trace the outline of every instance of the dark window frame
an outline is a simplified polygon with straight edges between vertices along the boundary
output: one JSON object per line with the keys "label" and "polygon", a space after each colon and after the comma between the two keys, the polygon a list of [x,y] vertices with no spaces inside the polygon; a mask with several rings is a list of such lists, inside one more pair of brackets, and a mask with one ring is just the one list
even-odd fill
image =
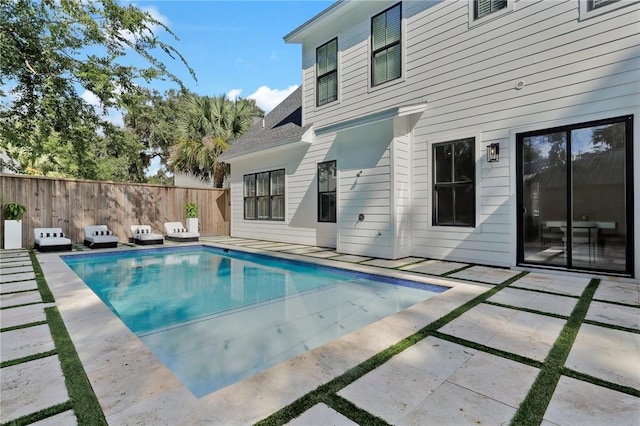
{"label": "dark window frame", "polygon": [[587,0],[587,11],[592,11],[597,9],[619,1],[620,0],[606,0],[599,2],[596,0]]}
{"label": "dark window frame", "polygon": [[[626,191],[625,195],[627,236],[626,256],[625,260],[627,269],[622,275],[634,276],[635,264],[634,240],[636,223],[634,223],[634,173],[633,169],[634,149],[634,114],[624,116],[620,116],[585,122],[575,123],[554,127],[524,132],[516,134],[516,178],[517,182],[516,193],[516,206],[522,205],[524,191],[522,186],[523,162],[522,146],[524,138],[553,133],[565,132],[569,134],[574,130],[622,122],[625,122],[625,181]],[[549,265],[524,260],[523,234],[524,230],[524,225],[521,220],[517,220],[516,229],[517,234],[516,261],[518,265],[534,265],[544,267]],[[569,261],[570,266],[562,269],[582,271],[599,271],[616,274],[620,274],[620,271],[592,268],[575,268]],[[573,221],[572,217],[571,194],[567,193],[567,225],[570,229]],[[571,172],[567,171],[567,189],[571,188]],[[571,139],[569,135],[567,150],[571,148]],[[571,236],[569,233],[569,245]]]}
{"label": "dark window frame", "polygon": [[[283,218],[273,218],[273,209],[274,199],[282,199],[284,208],[284,204],[286,192],[286,173],[284,168],[280,169],[246,174],[243,177],[243,216],[245,220],[257,220],[280,221],[284,221],[287,212],[283,211]],[[264,174],[268,173],[269,190],[267,195],[258,195],[258,175]],[[274,194],[274,188],[272,184],[272,178],[273,174],[282,172],[284,178],[282,194]],[[266,200],[268,204],[268,218],[258,218],[258,208],[259,200]],[[255,190],[253,195],[247,195],[247,188],[246,184],[247,178],[253,179]],[[253,200],[253,212],[247,212],[247,200],[251,199]],[[249,215],[248,213],[253,213]]]}
{"label": "dark window frame", "polygon": [[[330,164],[334,162],[334,166],[333,170],[337,173],[337,160],[331,160],[320,163],[318,163],[317,168],[318,177],[317,190],[317,202],[318,206],[317,219],[318,222],[327,223],[336,223],[337,213],[337,181],[336,184],[336,188],[332,191],[320,191],[320,180],[321,166]],[[321,202],[322,196],[327,194],[329,195],[333,194],[333,205],[334,211],[333,216],[333,220],[325,220],[321,218],[322,205]]]}
{"label": "dark window frame", "polygon": [[480,16],[479,13],[479,0],[474,0],[473,3],[474,10],[473,11],[474,20],[481,19],[499,11],[507,8],[510,0],[499,0],[503,5],[494,9],[494,0],[490,0],[490,8],[489,12],[484,14]]}
{"label": "dark window frame", "polygon": [[[322,106],[328,104],[337,100],[338,98],[338,38],[336,37],[331,40],[318,47],[316,50],[316,75],[317,73],[316,82],[316,106]],[[326,72],[320,75],[319,66],[320,61],[319,58],[319,54],[320,50],[324,47],[328,47],[334,41],[336,45],[335,69]],[[321,80],[325,79],[329,77],[335,73],[335,98],[328,98],[323,102],[320,98],[320,88]]]}
{"label": "dark window frame", "polygon": [[[402,3],[398,3],[371,17],[371,56],[370,60],[371,66],[371,87],[378,86],[398,79],[402,77],[402,57],[403,59],[402,50]],[[399,16],[400,34],[399,39],[383,46],[377,49],[374,48],[374,20],[378,17],[387,13],[398,6],[399,9]],[[376,55],[384,51],[390,51],[394,46],[398,46],[400,53],[399,73],[397,77],[388,78],[380,82],[376,82],[375,77],[375,61]]]}
{"label": "dark window frame", "polygon": [[[476,206],[477,202],[476,195],[476,149],[475,147],[476,137],[469,137],[438,143],[434,143],[431,148],[432,158],[432,226],[439,226],[464,227],[471,228],[476,227]],[[456,158],[454,149],[451,160],[451,182],[437,182],[436,148],[448,145],[454,146],[457,143],[462,143],[466,142],[470,143],[471,149],[471,157],[473,166],[473,170],[471,174],[471,181],[455,181],[455,164]],[[472,220],[471,223],[456,223],[456,208],[455,189],[471,188],[472,195],[473,199],[471,215]],[[441,222],[438,216],[440,202],[437,191],[441,188],[451,188],[453,195],[452,202],[453,222],[449,223]]]}

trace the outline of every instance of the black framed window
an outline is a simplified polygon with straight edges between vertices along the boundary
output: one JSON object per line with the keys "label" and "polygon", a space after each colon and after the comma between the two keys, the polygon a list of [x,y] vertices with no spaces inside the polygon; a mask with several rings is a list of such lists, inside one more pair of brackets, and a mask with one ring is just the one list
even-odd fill
{"label": "black framed window", "polygon": [[372,87],[401,77],[401,5],[400,3],[377,15],[372,18]]}
{"label": "black framed window", "polygon": [[462,226],[475,226],[475,138],[469,138],[433,145],[433,225]]}
{"label": "black framed window", "polygon": [[489,15],[499,10],[503,9],[507,7],[507,0],[476,0],[473,2],[474,6],[474,19],[479,19]]}
{"label": "black framed window", "polygon": [[337,64],[337,37],[321,46],[316,51],[317,81],[317,105],[320,106],[331,102],[337,100],[338,83]]}
{"label": "black framed window", "polygon": [[336,222],[336,166],[336,160],[318,164],[318,222]]}
{"label": "black framed window", "polygon": [[620,1],[618,0],[588,0],[587,5],[588,12],[589,11],[594,10],[600,7],[602,7],[615,2]]}
{"label": "black framed window", "polygon": [[259,219],[262,220],[276,220],[283,221],[285,209],[285,169],[244,175],[244,219],[251,220]]}

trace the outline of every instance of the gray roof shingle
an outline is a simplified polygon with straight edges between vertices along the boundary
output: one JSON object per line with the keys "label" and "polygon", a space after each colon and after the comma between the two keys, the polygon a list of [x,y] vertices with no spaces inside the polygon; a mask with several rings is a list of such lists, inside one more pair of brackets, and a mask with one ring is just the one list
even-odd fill
{"label": "gray roof shingle", "polygon": [[311,125],[301,126],[302,120],[302,88],[298,87],[296,90],[264,117],[264,128],[261,120],[257,121],[246,134],[234,141],[228,149],[220,156],[220,160],[224,161],[246,153],[255,152],[275,146],[282,142],[299,138],[311,127]]}

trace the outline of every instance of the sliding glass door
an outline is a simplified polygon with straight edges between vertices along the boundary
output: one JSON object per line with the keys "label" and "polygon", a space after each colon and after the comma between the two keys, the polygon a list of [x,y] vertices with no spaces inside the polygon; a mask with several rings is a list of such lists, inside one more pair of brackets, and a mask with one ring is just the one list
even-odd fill
{"label": "sliding glass door", "polygon": [[523,264],[535,264],[572,269],[585,269],[630,274],[633,266],[632,239],[633,234],[632,141],[632,116],[518,134],[517,139],[518,206],[518,263]]}

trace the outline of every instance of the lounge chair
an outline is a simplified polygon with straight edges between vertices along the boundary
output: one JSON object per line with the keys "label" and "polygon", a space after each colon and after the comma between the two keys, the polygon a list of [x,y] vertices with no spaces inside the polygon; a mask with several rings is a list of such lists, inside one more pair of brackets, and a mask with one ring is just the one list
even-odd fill
{"label": "lounge chair", "polygon": [[164,223],[164,227],[167,240],[183,242],[199,241],[199,232],[188,232],[186,228],[179,222],[168,222]]}
{"label": "lounge chair", "polygon": [[163,235],[152,232],[151,226],[147,225],[131,225],[130,228],[131,233],[130,242],[141,245],[162,244],[164,243]]}
{"label": "lounge chair", "polygon": [[113,248],[117,247],[118,241],[118,237],[113,234],[107,227],[106,225],[96,225],[92,226],[84,226],[84,245],[92,249],[99,248]]}
{"label": "lounge chair", "polygon": [[42,252],[71,250],[72,248],[71,240],[65,236],[61,228],[34,228],[34,235],[35,243],[34,248]]}

